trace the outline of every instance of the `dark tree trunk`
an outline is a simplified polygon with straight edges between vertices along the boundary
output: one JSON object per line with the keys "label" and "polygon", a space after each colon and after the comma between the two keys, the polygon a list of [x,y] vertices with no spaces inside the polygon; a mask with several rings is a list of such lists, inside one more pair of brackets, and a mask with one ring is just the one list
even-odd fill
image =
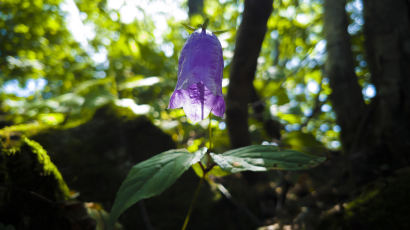
{"label": "dark tree trunk", "polygon": [[363,0],[364,8],[364,16],[365,22],[364,27],[365,43],[367,62],[370,70],[372,83],[376,86],[377,96],[372,102],[372,108],[369,125],[366,128],[367,132],[365,145],[359,146],[363,149],[368,149],[369,145],[373,147],[373,152],[383,155],[386,162],[381,162],[393,168],[401,167],[410,163],[410,156],[409,152],[410,146],[410,40],[410,2],[407,0],[397,0],[393,1],[387,0]]}
{"label": "dark tree trunk", "polygon": [[188,11],[189,17],[191,17],[196,14],[202,15],[203,14],[203,10],[204,0],[188,0]]}
{"label": "dark tree trunk", "polygon": [[325,37],[327,41],[327,51],[326,74],[330,81],[332,92],[330,96],[337,118],[337,122],[341,128],[341,139],[343,147],[345,151],[350,151],[355,141],[355,133],[360,125],[365,107],[360,85],[358,83],[358,79],[354,70],[354,64],[350,41],[350,37],[347,31],[348,22],[345,10],[346,0],[324,0],[324,27]]}
{"label": "dark tree trunk", "polygon": [[273,0],[245,0],[245,4],[242,21],[238,31],[234,55],[230,72],[230,81],[227,98],[227,125],[232,147],[235,148],[252,144],[248,128],[248,105],[251,100],[254,77],[257,65],[257,61],[267,28],[267,21],[273,10]]}
{"label": "dark tree trunk", "polygon": [[365,21],[364,28],[366,57],[371,76],[371,81],[376,87],[377,94],[368,107],[364,104],[361,93],[361,88],[358,84],[354,71],[354,67],[349,38],[347,31],[347,19],[345,9],[346,0],[325,0],[324,5],[325,14],[324,18],[328,57],[326,68],[332,90],[331,98],[338,123],[342,127],[341,139],[345,152],[349,154],[352,169],[357,181],[363,181],[384,172],[408,165],[410,161],[410,108],[410,11],[409,0],[397,0],[393,1],[387,0],[363,0]]}

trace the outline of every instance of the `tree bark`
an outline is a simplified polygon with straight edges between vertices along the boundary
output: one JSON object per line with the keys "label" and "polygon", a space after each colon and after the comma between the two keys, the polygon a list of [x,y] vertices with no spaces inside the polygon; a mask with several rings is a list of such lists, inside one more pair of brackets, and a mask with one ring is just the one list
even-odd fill
{"label": "tree bark", "polygon": [[353,55],[351,50],[350,37],[347,31],[348,22],[345,8],[346,0],[324,0],[324,31],[327,42],[327,49],[326,74],[329,79],[332,91],[330,98],[336,114],[337,122],[341,128],[341,140],[343,148],[346,152],[350,151],[355,139],[357,130],[360,125],[365,107],[360,85],[354,70],[354,66]]}
{"label": "tree bark", "polygon": [[363,0],[364,10],[364,28],[366,55],[367,61],[371,75],[371,79],[376,88],[377,92],[376,98],[372,102],[373,111],[371,118],[370,131],[367,142],[373,143],[373,149],[379,150],[381,156],[383,154],[388,156],[390,163],[397,166],[410,164],[410,155],[407,153],[410,148],[410,50],[410,2],[407,0],[379,0],[375,1],[371,0]]}
{"label": "tree bark", "polygon": [[196,14],[202,15],[203,14],[203,10],[204,0],[188,0],[188,11],[189,17],[191,17]]}
{"label": "tree bark", "polygon": [[234,55],[230,72],[230,83],[228,88],[227,103],[227,125],[232,147],[235,148],[252,144],[248,127],[248,103],[250,102],[253,88],[253,82],[257,65],[257,61],[267,28],[267,21],[273,10],[273,0],[245,0],[245,5],[241,24],[238,31]]}
{"label": "tree bark", "polygon": [[407,151],[410,147],[410,88],[410,9],[408,0],[397,0],[393,1],[385,0],[363,0],[364,28],[366,57],[371,76],[371,82],[375,85],[377,93],[368,107],[364,104],[361,93],[361,88],[358,84],[354,71],[354,65],[347,28],[347,18],[345,10],[346,0],[324,0],[324,22],[328,56],[326,67],[326,72],[329,78],[332,91],[331,98],[338,122],[342,129],[341,138],[344,149],[349,155],[352,172],[355,177],[356,182],[363,182],[388,170],[392,171],[397,168],[405,166],[410,164],[410,156]]}

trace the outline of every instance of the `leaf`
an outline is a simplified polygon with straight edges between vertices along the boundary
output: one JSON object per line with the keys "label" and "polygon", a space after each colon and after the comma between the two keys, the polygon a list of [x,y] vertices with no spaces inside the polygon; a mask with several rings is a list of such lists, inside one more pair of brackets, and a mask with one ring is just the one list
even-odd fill
{"label": "leaf", "polygon": [[[209,180],[209,176],[220,177],[222,177],[230,174],[232,174],[227,171],[223,170],[218,166],[214,166],[211,170],[206,173],[205,178]],[[213,163],[212,159],[209,159],[211,158],[205,156],[206,153],[208,149],[206,148],[202,148],[198,151],[202,152],[203,156],[200,161],[204,166],[208,165],[209,163]],[[204,176],[204,172],[201,167],[199,163],[199,162],[192,165],[192,168],[199,178],[201,178]]]}
{"label": "leaf", "polygon": [[181,24],[189,31],[193,32],[197,29],[187,24],[183,23]]}
{"label": "leaf", "polygon": [[224,170],[233,173],[244,171],[265,171],[274,169],[281,170],[299,170],[311,168],[316,166],[324,161],[326,157],[320,157],[299,152],[291,150],[280,150],[278,147],[270,145],[253,145],[231,150],[220,155],[211,153],[211,157],[215,162],[218,165]]}
{"label": "leaf", "polygon": [[170,150],[157,155],[147,160],[137,164],[132,168],[120,187],[111,210],[109,223],[112,227],[119,216],[127,209],[140,200],[158,195],[169,187],[192,165],[198,162],[203,156],[205,152],[199,151],[193,154],[184,149],[179,149],[175,150]]}
{"label": "leaf", "polygon": [[212,31],[213,34],[218,35],[225,33],[231,30],[227,29],[226,30]]}

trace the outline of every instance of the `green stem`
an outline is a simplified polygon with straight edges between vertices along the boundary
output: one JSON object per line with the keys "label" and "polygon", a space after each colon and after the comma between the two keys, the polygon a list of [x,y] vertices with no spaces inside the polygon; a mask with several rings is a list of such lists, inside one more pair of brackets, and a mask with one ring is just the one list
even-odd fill
{"label": "green stem", "polygon": [[211,127],[212,119],[212,113],[210,113],[209,118],[209,150],[210,152],[213,146],[212,145],[212,125]]}
{"label": "green stem", "polygon": [[[187,214],[185,218],[183,226],[181,230],[185,230],[187,227],[188,223],[190,219],[191,214],[194,207],[200,191],[200,189],[205,177],[205,175],[203,175],[203,176],[200,180],[196,188],[193,199],[192,200]],[[206,173],[204,172],[203,172],[204,174]]]}
{"label": "green stem", "polygon": [[[200,161],[199,163],[201,167],[203,174],[197,186],[192,200],[186,216],[181,230],[186,230],[191,215],[197,199],[199,195],[200,189],[202,184],[205,179],[206,173],[212,169],[214,165],[210,165],[209,162],[210,162],[208,159],[208,163],[205,167]],[[210,113],[209,118],[209,147],[207,152],[207,156],[210,157],[210,155],[209,154],[213,146],[212,145],[212,125],[211,127],[212,119],[212,113]]]}

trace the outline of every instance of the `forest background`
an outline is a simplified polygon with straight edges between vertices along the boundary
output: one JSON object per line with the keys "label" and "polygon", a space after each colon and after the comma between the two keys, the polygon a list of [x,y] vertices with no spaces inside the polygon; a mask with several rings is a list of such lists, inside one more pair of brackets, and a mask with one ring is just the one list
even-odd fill
{"label": "forest background", "polygon": [[[383,229],[387,226],[406,230],[410,225],[402,213],[409,213],[409,200],[405,195],[410,189],[407,182],[409,177],[410,118],[410,3],[406,0],[351,1],[333,0],[227,0],[151,1],[47,0],[1,0],[0,5],[0,130],[2,154],[0,189],[3,199],[0,203],[0,223],[22,229],[28,225],[44,224],[40,217],[45,213],[53,213],[46,203],[64,202],[65,209],[55,213],[55,227],[73,213],[68,207],[82,208],[86,201],[85,224],[78,218],[68,218],[71,225],[103,224],[105,210],[109,210],[119,185],[132,165],[170,148],[185,148],[193,152],[206,145],[208,120],[194,124],[187,120],[182,110],[167,110],[169,98],[176,84],[179,53],[189,34],[182,23],[196,26],[208,18],[210,31],[228,30],[218,36],[223,47],[224,67],[223,89],[227,105],[226,118],[212,118],[215,151],[222,151],[252,144],[272,144],[320,156],[326,156],[328,160],[316,169],[300,172],[283,172],[257,173],[210,178],[203,194],[204,201],[192,218],[193,229],[250,229],[260,227],[304,229],[328,229],[339,226],[346,229]],[[186,197],[192,196],[196,175],[192,171],[162,196],[142,202],[121,219],[126,229],[140,225],[148,229],[172,229],[180,226],[189,203]],[[32,153],[52,160],[40,162],[41,167],[53,165],[49,172],[57,182],[44,181],[33,159],[24,155]],[[46,200],[39,202],[33,192]],[[23,196],[27,205],[17,202]]]}

